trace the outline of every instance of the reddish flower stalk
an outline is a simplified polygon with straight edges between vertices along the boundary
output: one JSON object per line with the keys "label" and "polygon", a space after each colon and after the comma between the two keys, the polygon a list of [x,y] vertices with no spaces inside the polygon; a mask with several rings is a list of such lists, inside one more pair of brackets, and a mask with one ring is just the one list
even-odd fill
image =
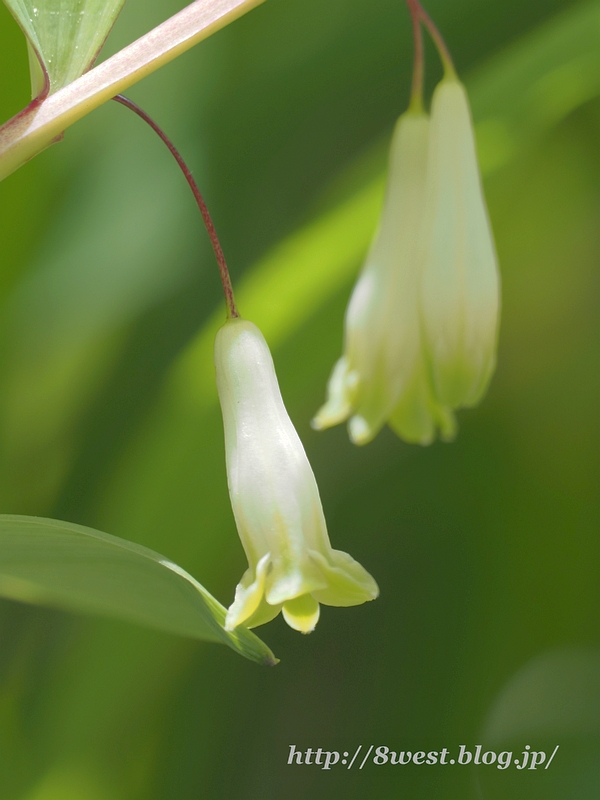
{"label": "reddish flower stalk", "polygon": [[[418,0],[406,0],[413,22],[413,30],[415,33],[415,73],[413,76],[413,98],[415,89],[415,81],[420,80],[422,86],[423,67],[422,44],[420,32],[420,24],[422,23],[427,29],[434,42],[444,66],[445,71],[451,75],[455,74],[455,70],[451,55],[445,42],[434,22]],[[421,63],[417,63],[417,58],[420,58]],[[416,32],[418,28],[418,35]]]}
{"label": "reddish flower stalk", "polygon": [[167,147],[177,162],[194,195],[210,240],[217,261],[220,277],[224,292],[228,318],[238,318],[239,314],[236,307],[232,285],[225,257],[212,220],[206,204],[192,175],[183,158],[173,143],[152,118],[135,103],[122,95],[117,95],[113,99],[133,111],[153,129]]}

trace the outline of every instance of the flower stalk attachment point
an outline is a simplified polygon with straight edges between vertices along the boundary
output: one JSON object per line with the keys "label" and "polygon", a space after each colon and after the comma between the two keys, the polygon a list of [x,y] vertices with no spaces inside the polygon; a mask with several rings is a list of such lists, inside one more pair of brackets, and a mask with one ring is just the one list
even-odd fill
{"label": "flower stalk attachment point", "polygon": [[227,321],[217,334],[215,349],[217,383],[224,424],[228,484],[236,525],[250,565],[237,588],[234,601],[227,614],[226,629],[231,631],[239,624],[254,627],[270,621],[281,611],[288,625],[303,633],[312,632],[319,618],[320,605],[345,606],[359,605],[378,596],[378,586],[366,570],[346,553],[331,548],[315,478],[300,440],[283,404],[270,351],[259,329],[251,322],[239,318]]}
{"label": "flower stalk attachment point", "polygon": [[[334,367],[327,389],[327,400],[313,420],[313,427],[323,429],[347,420],[351,441],[360,445],[371,441],[386,422],[404,441],[431,444],[438,428],[442,439],[451,440],[456,432],[454,409],[476,405],[484,394],[494,369],[499,309],[499,280],[495,250],[478,168],[473,128],[466,92],[457,77],[446,44],[418,0],[406,0],[412,15],[415,44],[415,61],[410,106],[397,123],[391,147],[388,181],[380,223],[346,311],[344,354]],[[434,92],[430,117],[423,111],[422,94],[424,72],[421,23],[428,27],[444,63],[445,75]]]}

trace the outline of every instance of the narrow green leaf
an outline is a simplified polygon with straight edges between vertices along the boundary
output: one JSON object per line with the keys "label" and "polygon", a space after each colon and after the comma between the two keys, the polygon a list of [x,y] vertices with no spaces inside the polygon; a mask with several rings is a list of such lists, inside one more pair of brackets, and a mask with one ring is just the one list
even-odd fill
{"label": "narrow green leaf", "polygon": [[[21,27],[49,79],[49,91],[53,93],[79,77],[91,67],[123,5],[125,0],[4,0]],[[33,97],[37,96],[43,88],[43,75],[42,82],[34,61],[30,56],[30,62]]]}
{"label": "narrow green leaf", "polygon": [[108,534],[67,522],[36,517],[0,515],[0,596],[29,603],[47,605],[79,612],[92,613],[119,618],[172,633],[209,641],[225,643],[245,657],[256,662],[272,665],[277,662],[272,653],[259,638],[242,626],[230,633],[224,630],[225,609],[193,578],[184,570],[152,550]]}

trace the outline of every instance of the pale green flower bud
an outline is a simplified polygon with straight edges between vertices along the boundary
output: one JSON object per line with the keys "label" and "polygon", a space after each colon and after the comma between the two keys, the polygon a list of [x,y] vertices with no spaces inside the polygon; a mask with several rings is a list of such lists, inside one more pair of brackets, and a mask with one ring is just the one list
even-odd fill
{"label": "pale green flower bud", "polygon": [[436,396],[441,404],[454,408],[474,405],[481,399],[494,369],[499,311],[499,279],[495,249],[481,184],[468,99],[463,85],[454,77],[445,77],[436,88],[432,100],[430,137],[425,198],[425,212],[422,228],[422,317],[426,351]]}
{"label": "pale green flower bud", "polygon": [[236,590],[235,600],[227,612],[226,629],[231,630],[241,623],[253,627],[269,621],[282,611],[287,624],[306,634],[314,629],[319,617],[319,604],[338,606],[358,605],[379,595],[376,583],[361,565],[344,552],[333,550],[329,540],[316,481],[302,444],[283,404],[270,352],[262,334],[253,323],[240,319],[231,319],[218,331],[215,347],[217,383],[224,424],[228,484],[236,525],[250,565]]}
{"label": "pale green flower bud", "polygon": [[397,122],[391,147],[388,183],[379,227],[359,279],[354,289],[345,317],[345,354],[336,364],[329,383],[327,401],[313,420],[314,428],[323,429],[349,419],[350,438],[358,445],[371,441],[387,421],[407,441],[427,444],[433,440],[438,425],[446,438],[454,433],[454,421],[450,410],[437,403],[432,392],[423,353],[420,316],[420,227],[424,212],[426,173],[429,136],[429,118],[423,113],[408,110]]}

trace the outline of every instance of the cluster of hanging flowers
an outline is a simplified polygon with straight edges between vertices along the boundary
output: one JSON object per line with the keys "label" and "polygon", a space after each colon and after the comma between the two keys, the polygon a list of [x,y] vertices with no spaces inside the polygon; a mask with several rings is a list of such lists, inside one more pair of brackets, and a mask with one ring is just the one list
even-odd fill
{"label": "cluster of hanging flowers", "polygon": [[[396,125],[392,146],[388,186],[380,226],[351,299],[345,320],[345,353],[335,366],[329,384],[327,402],[314,419],[314,427],[324,428],[348,419],[351,439],[360,444],[370,441],[387,421],[404,440],[431,443],[438,429],[447,440],[455,433],[454,409],[477,404],[485,390],[494,367],[499,297],[496,257],[478,170],[468,100],[439,34],[417,0],[407,0],[412,13],[416,47],[412,104]],[[377,598],[379,588],[369,573],[347,553],[331,548],[315,478],[303,447],[282,400],[270,351],[258,327],[238,315],[224,257],[203,200],[195,188],[195,193],[218,259],[229,317],[216,336],[215,355],[217,386],[223,416],[228,484],[235,521],[249,563],[226,615],[226,629],[265,624],[281,612],[289,626],[306,634],[313,630],[319,618],[320,605],[351,606]],[[430,116],[424,112],[422,102],[423,67],[421,23],[428,25],[444,61],[445,76],[434,92]]]}
{"label": "cluster of hanging flowers", "polygon": [[[456,433],[455,409],[477,405],[485,392],[494,369],[499,311],[499,279],[495,249],[481,184],[469,104],[464,87],[458,79],[445,44],[417,0],[408,0],[415,29],[415,68],[411,104],[396,125],[392,143],[387,188],[380,224],[345,315],[345,353],[335,365],[328,386],[326,402],[312,421],[315,429],[324,429],[347,420],[351,441],[362,445],[373,439],[386,422],[407,442],[430,444],[439,429],[442,439],[451,440]],[[421,22],[429,28],[443,60],[445,75],[433,93],[430,114],[424,113],[422,99],[423,66]]]}
{"label": "cluster of hanging flowers", "polygon": [[[350,438],[359,445],[370,441],[386,422],[405,440],[428,445],[439,433],[450,440],[456,432],[454,409],[475,405],[484,394],[494,368],[499,306],[499,280],[494,244],[482,190],[468,99],[441,36],[417,0],[407,0],[412,14],[415,37],[415,73],[410,107],[397,123],[392,142],[387,191],[379,227],[348,307],[345,320],[345,352],[333,369],[326,402],[312,422],[320,430],[348,419]],[[233,315],[217,335],[215,359],[225,433],[228,484],[236,523],[249,563],[227,614],[226,627],[263,625],[281,611],[288,625],[307,634],[318,622],[320,605],[351,606],[376,598],[379,589],[371,576],[345,552],[334,550],[330,544],[315,479],[303,447],[284,407],[268,346],[256,326]],[[422,22],[429,28],[444,62],[445,76],[434,91],[429,115],[423,110],[422,93],[423,75]]]}
{"label": "cluster of hanging flowers", "polygon": [[[327,402],[315,417],[314,426],[322,429],[349,419],[350,436],[358,445],[370,441],[387,421],[406,441],[430,443],[438,431],[449,440],[455,433],[454,409],[477,404],[485,391],[494,367],[499,300],[499,282],[494,247],[478,170],[468,100],[437,30],[417,0],[408,0],[415,31],[415,73],[411,106],[397,123],[392,145],[388,185],[380,226],[351,299],[345,319],[345,352],[334,368],[329,384]],[[206,205],[190,172],[173,143],[141,108],[120,94],[114,99],[132,110],[153,128],[173,154],[193,191],[214,249],[227,304],[227,320],[217,334],[215,345],[216,380],[223,417],[228,487],[236,526],[249,563],[225,619],[226,630],[262,625],[280,614],[293,629],[307,634],[317,625],[321,604],[341,607],[358,605],[378,597],[378,586],[370,574],[346,552],[334,549],[330,543],[316,480],[299,437],[284,406],[268,345],[256,325],[239,317],[225,259]],[[423,111],[421,23],[429,28],[444,62],[445,76],[434,92],[430,116]]]}
{"label": "cluster of hanging flowers", "polygon": [[[450,440],[456,432],[454,409],[477,404],[484,393],[494,369],[499,307],[499,280],[494,244],[482,190],[469,105],[442,38],[417,0],[407,0],[413,19],[415,39],[415,70],[410,108],[397,122],[392,143],[387,191],[379,227],[348,307],[345,320],[345,352],[333,369],[326,402],[312,422],[320,430],[348,419],[350,438],[359,445],[370,441],[386,422],[405,440],[428,445],[439,433]],[[261,625],[281,612],[289,626],[305,633],[315,629],[321,605],[355,606],[379,595],[374,578],[346,553],[331,548],[313,471],[281,398],[269,349],[257,327],[236,317],[236,311],[217,335],[215,358],[218,388],[224,421],[228,483],[237,528],[249,562],[227,614],[226,627]],[[430,115],[423,110],[423,73],[422,22],[429,28],[444,63],[445,76],[434,91]]]}

